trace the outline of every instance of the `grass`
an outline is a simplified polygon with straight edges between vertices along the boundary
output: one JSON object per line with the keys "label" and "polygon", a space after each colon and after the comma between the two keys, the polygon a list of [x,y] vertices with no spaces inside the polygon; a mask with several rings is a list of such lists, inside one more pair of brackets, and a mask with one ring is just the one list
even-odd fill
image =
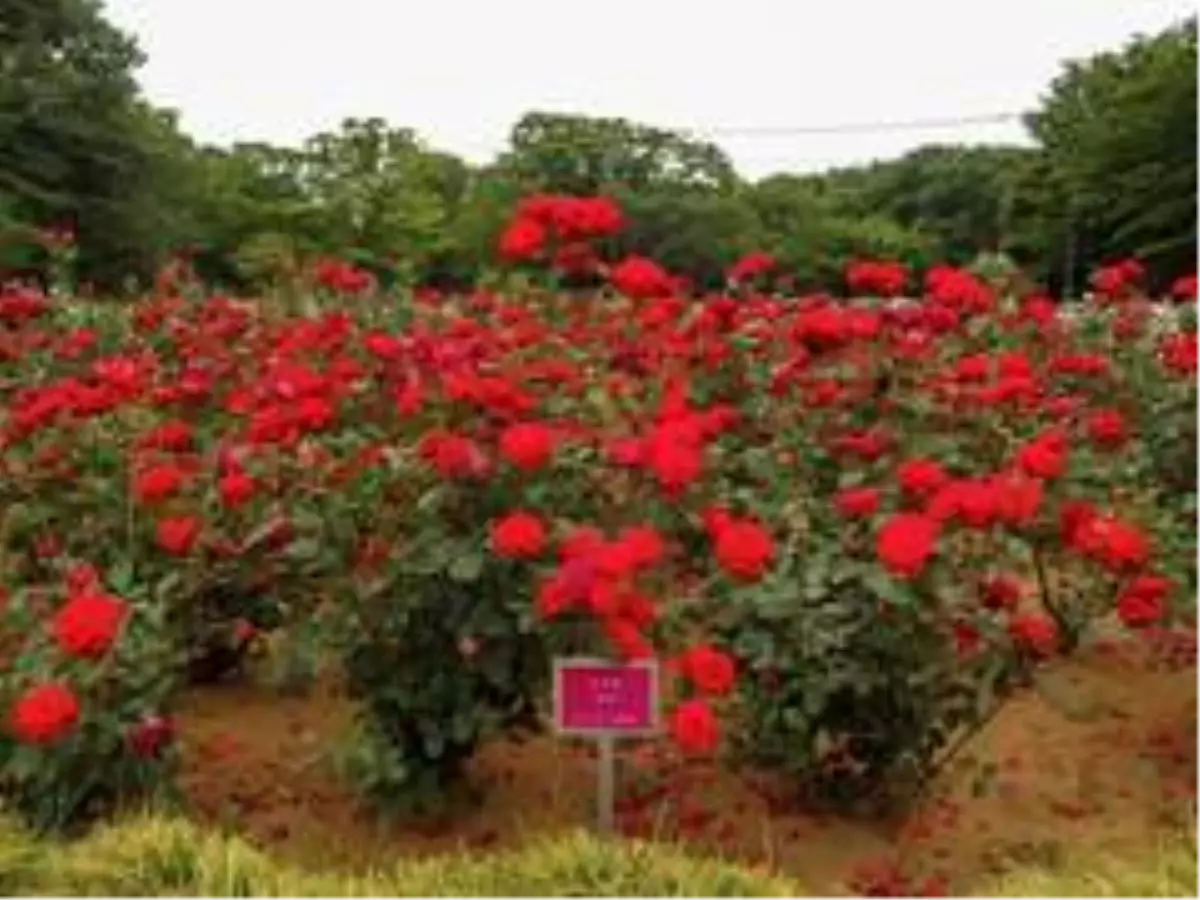
{"label": "grass", "polygon": [[[317,874],[278,864],[236,836],[224,835],[182,820],[144,816],[104,826],[76,843],[42,841],[9,822],[0,822],[0,894],[7,896],[241,896],[245,897],[576,896],[611,897],[649,896],[784,897],[804,895],[797,883],[770,873],[690,855],[668,845],[631,841],[603,841],[581,832],[557,839],[537,841],[517,852],[446,855],[402,862],[361,875]],[[1075,857],[1058,866],[1024,866],[978,888],[978,896],[1045,897],[1191,897],[1197,896],[1197,856],[1194,834],[1165,839],[1148,853],[1101,860]]]}
{"label": "grass", "polygon": [[1103,858],[1068,858],[1062,866],[1048,867],[1029,866],[1014,870],[988,885],[979,893],[989,896],[1028,897],[1197,897],[1197,846],[1194,831],[1190,837],[1176,836],[1164,838],[1157,848],[1126,856]]}
{"label": "grass", "polygon": [[666,846],[637,842],[605,842],[582,833],[531,844],[518,852],[477,855],[448,855],[407,862],[362,875],[314,874],[279,865],[238,838],[207,831],[183,820],[145,817],[103,827],[71,845],[42,842],[12,825],[0,826],[0,893],[9,896],[479,896],[798,896],[800,888],[787,880],[717,861],[690,856]]}

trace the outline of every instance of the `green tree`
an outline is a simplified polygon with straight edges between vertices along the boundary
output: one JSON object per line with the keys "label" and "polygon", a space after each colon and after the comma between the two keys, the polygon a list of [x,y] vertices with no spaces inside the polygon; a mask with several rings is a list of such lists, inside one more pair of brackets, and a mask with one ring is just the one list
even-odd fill
{"label": "green tree", "polygon": [[1154,36],[1139,36],[1122,49],[1067,64],[1061,75],[1055,79],[1039,110],[1028,117],[1027,125],[1042,146],[1045,159],[1041,216],[1055,238],[1053,251],[1076,278],[1080,269],[1116,257],[1135,255],[1147,263],[1160,281],[1186,270],[1194,270],[1196,262],[1197,26],[1195,16]]}
{"label": "green tree", "polygon": [[619,119],[533,112],[524,116],[512,129],[509,151],[502,155],[497,164],[529,190],[569,193],[584,195],[609,191],[617,187],[638,192],[658,188],[732,190],[739,180],[728,156],[716,145],[672,131]]}
{"label": "green tree", "polygon": [[106,21],[94,0],[0,0],[0,205],[9,221],[36,225],[68,225],[76,231],[80,246],[80,265],[85,278],[113,285],[129,274],[148,275],[172,236],[173,210],[165,201],[180,173],[176,166],[181,143],[172,117],[142,102],[133,73],[143,60],[134,42]]}

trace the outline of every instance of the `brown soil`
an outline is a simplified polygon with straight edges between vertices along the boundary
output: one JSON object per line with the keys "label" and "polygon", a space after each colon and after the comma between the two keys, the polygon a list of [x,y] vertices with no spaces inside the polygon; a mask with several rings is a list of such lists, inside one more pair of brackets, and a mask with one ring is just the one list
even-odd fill
{"label": "brown soil", "polygon": [[[1147,666],[1141,655],[1103,647],[1063,663],[1045,677],[1045,689],[1015,698],[969,748],[974,762],[994,765],[996,774],[977,797],[969,774],[946,779],[924,812],[898,828],[773,809],[745,772],[692,771],[691,787],[675,794],[673,812],[663,809],[648,826],[654,834],[677,834],[728,856],[771,864],[819,892],[844,892],[863,864],[898,864],[911,873],[944,874],[954,891],[967,891],[991,874],[1020,861],[1053,861],[1063,853],[1127,852],[1152,844],[1163,831],[1194,815],[1196,780],[1196,674],[1194,666],[1171,670]],[[523,744],[487,747],[473,768],[474,781],[487,789],[483,805],[439,825],[382,825],[360,806],[334,773],[330,753],[347,734],[351,711],[331,690],[319,690],[304,698],[281,698],[262,688],[227,686],[195,692],[181,718],[185,758],[184,785],[201,820],[231,826],[255,842],[300,865],[359,867],[388,863],[398,856],[458,848],[496,848],[591,821],[594,773],[586,748],[546,737]]]}

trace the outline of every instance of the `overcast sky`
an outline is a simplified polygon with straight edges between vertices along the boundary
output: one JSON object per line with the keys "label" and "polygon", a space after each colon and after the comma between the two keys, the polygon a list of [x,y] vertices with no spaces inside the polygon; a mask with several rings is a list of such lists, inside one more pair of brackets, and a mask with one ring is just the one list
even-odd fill
{"label": "overcast sky", "polygon": [[349,116],[377,116],[414,128],[433,145],[479,162],[500,150],[512,125],[525,111],[538,110],[620,116],[653,124],[711,130],[743,174],[754,177],[777,171],[806,171],[894,156],[928,141],[1025,141],[1019,121],[948,128],[773,136],[722,133],[743,129],[786,129],[985,116],[1022,111],[1034,105],[1063,60],[1115,47],[1137,32],[1153,32],[1193,12],[1196,4],[1182,0],[753,0],[606,0],[588,3],[545,0],[105,0],[109,17],[136,35],[149,60],[140,77],[151,100],[180,110],[184,128],[204,141],[262,140],[290,145]]}

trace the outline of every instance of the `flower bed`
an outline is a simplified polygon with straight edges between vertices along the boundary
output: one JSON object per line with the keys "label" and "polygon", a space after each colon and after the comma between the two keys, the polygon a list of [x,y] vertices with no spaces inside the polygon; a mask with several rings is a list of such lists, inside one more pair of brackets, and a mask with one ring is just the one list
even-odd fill
{"label": "flower bed", "polygon": [[[601,267],[611,284],[591,292],[382,293],[350,267],[322,261],[311,293],[244,304],[220,297],[157,296],[123,308],[57,303],[20,289],[0,296],[1,563],[6,593],[0,697],[11,712],[0,750],[0,783],[17,808],[38,827],[66,828],[170,779],[178,763],[173,715],[182,691],[230,677],[266,642],[285,644],[290,687],[330,669],[352,699],[357,735],[344,772],[384,810],[431,814],[464,796],[472,758],[492,741],[544,730],[551,659],[569,652],[665,660],[669,742],[646,749],[662,765],[727,754],[783,779],[791,803],[881,815],[908,812],[1008,699],[1041,682],[1048,663],[1093,640],[1099,622],[1153,636],[1192,626],[1195,585],[1195,330],[1189,303],[1164,312],[1137,289],[1139,271],[1128,264],[1098,273],[1094,305],[1068,319],[1044,296],[1005,297],[968,272],[941,266],[926,273],[919,302],[880,303],[912,286],[912,274],[888,261],[861,261],[846,274],[854,297],[761,295],[752,283],[772,262],[759,256],[736,266],[726,296],[692,298],[652,261],[632,258]],[[523,205],[504,242],[509,260],[554,257],[556,241],[597,242],[621,225],[608,203],[551,196]]]}

